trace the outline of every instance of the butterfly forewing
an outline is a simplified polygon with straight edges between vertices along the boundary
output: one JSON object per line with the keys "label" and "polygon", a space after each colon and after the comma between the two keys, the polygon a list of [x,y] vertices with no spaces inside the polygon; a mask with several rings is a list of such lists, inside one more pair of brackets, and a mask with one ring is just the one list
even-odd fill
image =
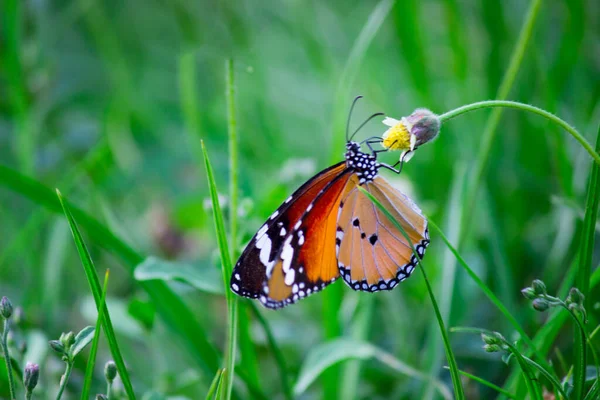
{"label": "butterfly forewing", "polygon": [[[390,290],[411,274],[415,267],[417,260],[409,243],[401,232],[357,187],[356,177],[352,177],[347,193],[340,205],[338,224],[338,265],[345,282],[353,289],[369,291]],[[429,241],[426,221],[419,210],[410,199],[392,187],[380,176],[362,186],[383,204],[401,225],[409,237],[417,252],[422,256]]]}
{"label": "butterfly forewing", "polygon": [[[299,252],[295,251],[305,239],[300,240],[296,232],[294,237],[292,233],[301,221],[310,215],[315,215],[313,223],[318,223],[326,217],[314,212],[319,198],[326,197],[322,194],[330,191],[326,188],[335,186],[331,183],[338,182],[344,169],[343,161],[321,172],[303,185],[280,206],[263,225],[249,243],[237,262],[232,275],[230,286],[234,292],[245,297],[267,299],[271,296],[284,297],[292,290],[293,284],[287,286],[283,269],[290,262],[285,262],[291,248],[293,257],[297,257]],[[291,276],[287,275],[287,282],[290,282]],[[265,287],[271,292],[265,294]],[[320,212],[328,213],[319,207]],[[294,297],[292,292],[289,297]],[[330,208],[335,210],[337,206]],[[264,284],[270,282],[268,286]]]}

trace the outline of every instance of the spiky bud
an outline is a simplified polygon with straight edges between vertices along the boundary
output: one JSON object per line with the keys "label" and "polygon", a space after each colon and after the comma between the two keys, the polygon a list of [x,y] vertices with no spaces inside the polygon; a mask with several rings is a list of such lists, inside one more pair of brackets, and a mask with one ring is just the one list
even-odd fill
{"label": "spiky bud", "polygon": [[61,355],[64,355],[65,353],[65,348],[61,341],[59,340],[50,340],[49,343],[50,347],[56,352]]}
{"label": "spiky bud", "polygon": [[486,352],[490,353],[499,352],[502,350],[501,346],[500,346],[496,344],[485,344],[483,347]]}
{"label": "spiky bud", "polygon": [[105,365],[104,372],[107,382],[112,383],[116,377],[117,375],[117,368],[115,363],[111,360],[112,361],[108,361]]}
{"label": "spiky bud", "polygon": [[522,288],[521,292],[524,296],[526,298],[530,300],[535,300],[533,299],[537,298],[537,295],[532,287],[527,287],[523,289]]}
{"label": "spiky bud", "polygon": [[573,303],[582,306],[585,298],[585,297],[581,292],[580,290],[574,287],[575,288],[571,288],[568,296],[565,302],[569,305]]}
{"label": "spiky bud", "polygon": [[533,308],[537,311],[538,311],[542,312],[547,310],[550,306],[549,302],[546,300],[542,298],[536,298],[532,303]]}
{"label": "spiky bud", "polygon": [[12,304],[9,299],[5,296],[4,295],[0,301],[0,315],[5,319],[9,319],[13,313],[13,308]]}
{"label": "spiky bud", "polygon": [[27,362],[24,372],[23,376],[23,380],[25,388],[28,393],[32,392],[37,385],[39,378],[39,368],[38,364]]}
{"label": "spiky bud", "polygon": [[532,287],[536,295],[543,295],[547,293],[546,285],[545,285],[543,281],[537,279],[532,282]]}

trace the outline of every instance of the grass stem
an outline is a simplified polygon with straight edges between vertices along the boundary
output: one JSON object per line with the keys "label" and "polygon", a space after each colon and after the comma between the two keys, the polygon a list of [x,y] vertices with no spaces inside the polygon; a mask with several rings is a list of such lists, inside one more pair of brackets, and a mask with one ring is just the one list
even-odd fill
{"label": "grass stem", "polygon": [[11,399],[16,399],[14,382],[12,370],[12,365],[8,347],[8,334],[10,327],[10,323],[9,319],[4,319],[4,326],[2,336],[1,344],[2,346],[3,356],[5,360],[7,373]]}

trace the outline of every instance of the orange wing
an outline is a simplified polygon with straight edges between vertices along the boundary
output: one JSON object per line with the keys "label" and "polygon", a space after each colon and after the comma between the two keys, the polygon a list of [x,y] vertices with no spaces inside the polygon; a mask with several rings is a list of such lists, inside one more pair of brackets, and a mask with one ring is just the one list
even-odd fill
{"label": "orange wing", "polygon": [[[417,260],[409,243],[401,232],[358,188],[358,180],[354,175],[350,181],[344,197],[340,206],[336,242],[339,270],[346,283],[353,289],[367,291],[390,290],[411,274],[417,264]],[[427,222],[416,205],[405,195],[395,189],[381,177],[377,177],[371,182],[366,183],[362,186],[383,204],[399,223],[408,235],[418,254],[422,257],[429,242]]]}
{"label": "orange wing", "polygon": [[[335,232],[336,214],[341,194],[350,174],[345,171],[345,163],[341,162],[319,173],[296,191],[277,209],[259,230],[241,255],[233,271],[230,286],[235,293],[249,298],[259,298],[264,305],[271,308],[278,308],[294,302],[298,299],[319,290],[338,276],[337,266],[334,250],[334,234],[327,231]],[[332,238],[329,249],[325,244],[328,235]]]}

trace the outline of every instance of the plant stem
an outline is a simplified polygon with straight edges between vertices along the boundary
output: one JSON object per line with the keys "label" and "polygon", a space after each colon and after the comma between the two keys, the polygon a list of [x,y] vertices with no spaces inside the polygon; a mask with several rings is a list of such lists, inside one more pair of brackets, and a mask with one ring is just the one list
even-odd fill
{"label": "plant stem", "polygon": [[555,123],[564,129],[576,139],[586,150],[589,153],[596,163],[600,165],[600,155],[596,152],[591,144],[573,127],[563,120],[551,113],[542,109],[531,105],[513,101],[499,100],[490,100],[486,101],[482,101],[462,106],[447,112],[439,116],[442,123],[465,113],[476,110],[486,108],[496,108],[500,107],[507,108],[512,108],[530,112],[541,116]]}
{"label": "plant stem", "polygon": [[108,399],[109,400],[111,400],[112,388],[112,382],[107,382],[107,386],[106,395]]}
{"label": "plant stem", "polygon": [[9,328],[9,320],[5,318],[4,323],[4,329],[2,335],[1,346],[2,344],[3,355],[5,360],[8,377],[11,399],[16,399],[14,382],[12,372],[12,366],[8,348],[7,340],[8,336]]}
{"label": "plant stem", "polygon": [[57,394],[56,400],[60,400],[65,389],[71,374],[73,366],[73,363],[67,360],[66,364],[66,368],[65,372],[61,377],[59,390]]}

